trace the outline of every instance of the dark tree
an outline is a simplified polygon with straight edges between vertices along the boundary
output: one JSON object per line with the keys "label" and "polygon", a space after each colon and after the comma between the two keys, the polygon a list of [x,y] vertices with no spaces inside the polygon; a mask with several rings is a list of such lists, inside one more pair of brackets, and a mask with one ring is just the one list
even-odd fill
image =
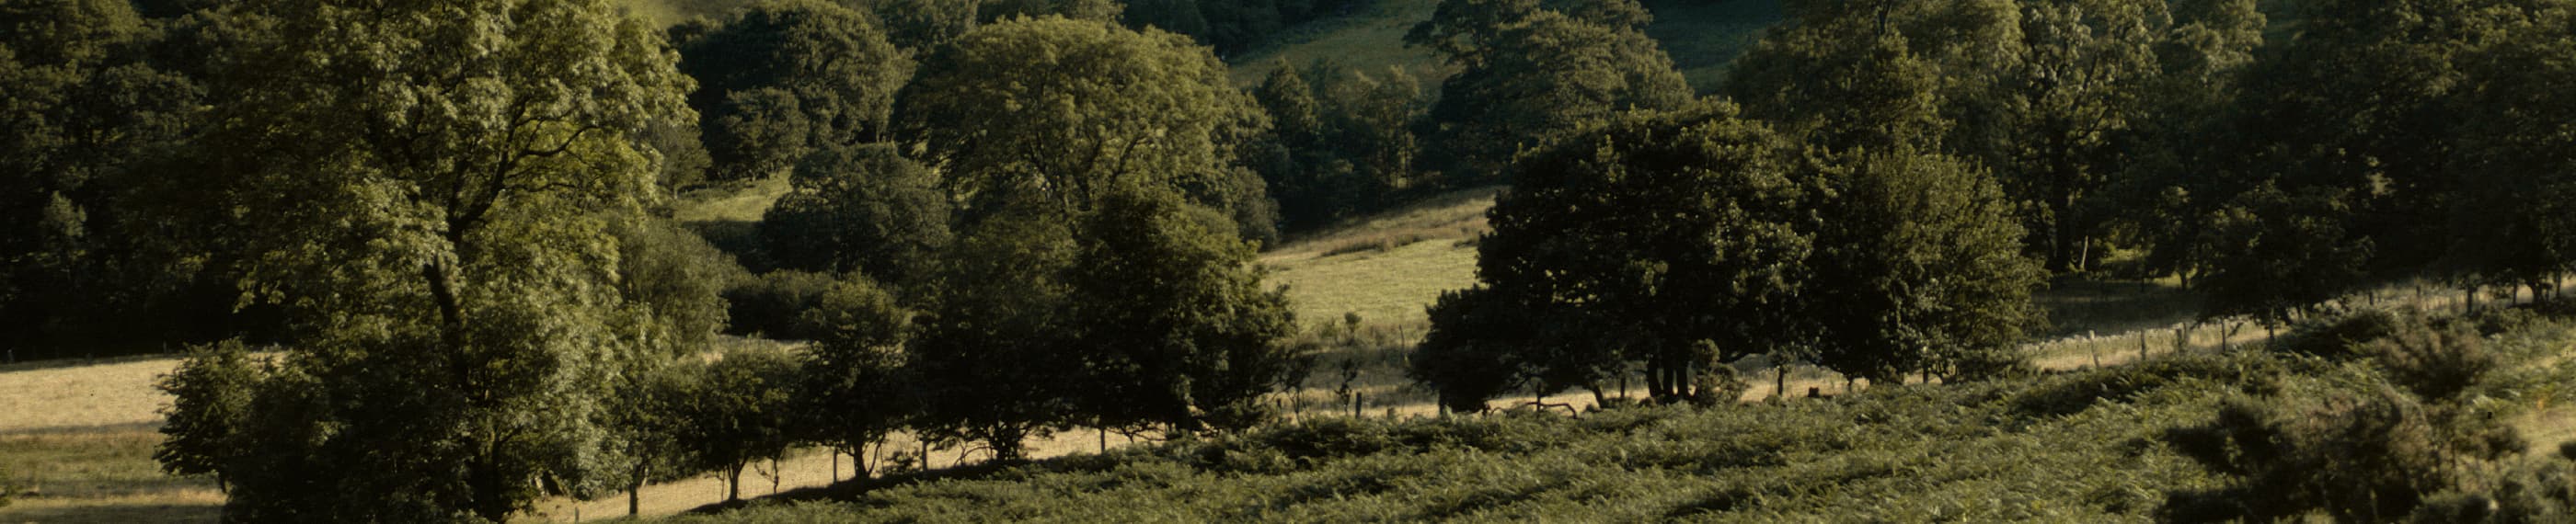
{"label": "dark tree", "polygon": [[1819,209],[1826,223],[1817,237],[1814,284],[1805,290],[1811,307],[1803,311],[1821,322],[1820,363],[1843,373],[1881,383],[1900,382],[1904,373],[1919,372],[1955,380],[1987,378],[2020,371],[2025,364],[2017,351],[2026,329],[2040,322],[2043,312],[2031,303],[2031,292],[2044,282],[2041,267],[2021,254],[2022,229],[2010,219],[2011,211],[1994,178],[1957,158],[1900,149],[1887,152],[1857,151],[1842,155],[1809,157],[1818,162],[1834,197]]}
{"label": "dark tree", "polygon": [[939,189],[937,176],[918,163],[899,155],[891,145],[871,144],[861,146],[824,148],[799,163],[790,180],[792,190],[765,213],[759,228],[769,254],[785,268],[832,273],[859,272],[895,284],[909,283],[924,274],[934,253],[950,242],[948,197]]}
{"label": "dark tree", "polygon": [[[1505,362],[1543,393],[1576,387],[1604,393],[1631,361],[1644,364],[1647,390],[1658,400],[1672,401],[1699,395],[1698,378],[1735,357],[1806,345],[1814,332],[1805,323],[1809,259],[1817,254],[1818,200],[1829,196],[1814,174],[1797,171],[1788,143],[1761,124],[1739,118],[1731,105],[1714,105],[1670,115],[1633,116],[1526,157],[1516,169],[1517,184],[1489,213],[1495,230],[1479,243],[1478,288],[1442,299],[1432,317],[1468,322],[1462,325],[1435,324],[1423,350],[1429,363],[1417,375],[1481,382],[1495,378],[1463,376],[1440,368],[1492,369]],[[1467,407],[1486,386],[1435,383],[1448,403]],[[1491,361],[1452,356],[1496,350],[1513,353]],[[1515,319],[1545,319],[1545,327],[1507,327]]]}
{"label": "dark tree", "polygon": [[1533,0],[1443,0],[1431,19],[1414,26],[1405,37],[1407,45],[1425,47],[1439,54],[1458,72],[1442,83],[1437,103],[1429,109],[1429,139],[1434,164],[1453,185],[1500,181],[1517,152],[1541,148],[1615,112],[1634,109],[1674,110],[1690,102],[1691,90],[1659,46],[1640,30],[1651,18],[1634,0],[1583,0],[1556,2]]}
{"label": "dark tree", "polygon": [[895,94],[911,76],[915,66],[910,54],[893,46],[872,16],[820,0],[772,0],[736,12],[720,20],[700,20],[670,30],[682,57],[681,69],[699,82],[688,101],[700,113],[702,134],[713,163],[712,175],[719,179],[761,178],[784,172],[812,151],[884,140]]}
{"label": "dark tree", "polygon": [[1153,424],[1182,431],[1247,428],[1268,418],[1259,397],[1302,381],[1309,358],[1279,341],[1295,331],[1285,292],[1263,285],[1253,245],[1237,237],[1223,215],[1188,203],[1167,190],[1128,188],[1112,195],[1083,223],[1084,245],[1069,274],[1074,306],[1071,327],[1089,368],[1082,403],[1102,427]]}

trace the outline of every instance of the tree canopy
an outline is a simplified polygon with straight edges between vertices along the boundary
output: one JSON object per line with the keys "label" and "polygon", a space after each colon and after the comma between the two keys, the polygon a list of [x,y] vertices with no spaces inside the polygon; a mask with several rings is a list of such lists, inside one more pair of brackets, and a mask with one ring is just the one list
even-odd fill
{"label": "tree canopy", "polygon": [[1447,156],[1434,160],[1445,176],[1460,183],[1497,182],[1516,153],[1545,146],[1617,111],[1635,109],[1674,110],[1691,101],[1691,90],[1659,46],[1640,30],[1651,17],[1634,0],[1584,0],[1561,2],[1530,0],[1443,0],[1431,19],[1414,26],[1404,38],[1408,45],[1431,49],[1458,71],[1441,85],[1439,98],[1429,111],[1433,152]]}
{"label": "tree canopy", "polygon": [[656,33],[597,0],[503,0],[435,4],[349,4],[316,0],[261,0],[237,5],[246,33],[223,57],[212,97],[223,101],[198,145],[217,174],[206,191],[222,196],[229,243],[249,260],[246,300],[286,305],[298,339],[254,397],[249,431],[259,446],[225,462],[226,476],[238,480],[226,513],[241,519],[502,520],[548,493],[596,489],[606,477],[600,453],[605,396],[623,366],[665,341],[641,338],[643,324],[665,322],[647,305],[622,299],[616,280],[619,244],[606,224],[635,217],[653,200],[658,153],[640,136],[650,124],[686,116],[687,80]]}
{"label": "tree canopy", "polygon": [[700,116],[701,131],[711,156],[713,173],[717,179],[761,178],[784,172],[812,151],[886,140],[894,97],[916,68],[911,54],[894,46],[874,16],[820,0],[769,0],[733,13],[721,20],[702,20],[673,28],[670,33],[682,56],[681,68],[699,84],[688,100]]}
{"label": "tree canopy", "polygon": [[1258,177],[1238,163],[1238,148],[1269,125],[1257,104],[1226,81],[1224,64],[1185,37],[1152,29],[1139,32],[1100,22],[1049,17],[1011,20],[985,26],[934,53],[898,103],[897,118],[904,142],[922,144],[921,162],[942,173],[945,188],[962,199],[963,219],[976,221],[1017,198],[1034,197],[1058,217],[1073,217],[1093,207],[1112,188],[1125,185],[1182,187],[1193,202],[1227,211],[1247,237],[1268,239],[1275,234],[1275,217]]}

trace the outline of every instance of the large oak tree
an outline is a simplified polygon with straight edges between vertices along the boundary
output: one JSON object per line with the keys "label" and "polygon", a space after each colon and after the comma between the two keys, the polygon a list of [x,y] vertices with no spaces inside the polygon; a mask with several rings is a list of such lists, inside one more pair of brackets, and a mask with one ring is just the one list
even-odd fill
{"label": "large oak tree", "polygon": [[227,513],[246,520],[502,520],[546,494],[592,490],[614,482],[603,448],[606,394],[629,364],[673,342],[655,335],[656,309],[620,297],[618,243],[608,223],[638,216],[653,197],[659,153],[644,145],[650,125],[689,117],[683,98],[690,86],[658,33],[598,0],[498,0],[436,3],[320,0],[259,0],[234,7],[239,43],[220,53],[212,129],[199,140],[229,246],[248,260],[245,302],[279,303],[291,310],[299,336],[250,403],[253,448],[223,463],[236,485]]}

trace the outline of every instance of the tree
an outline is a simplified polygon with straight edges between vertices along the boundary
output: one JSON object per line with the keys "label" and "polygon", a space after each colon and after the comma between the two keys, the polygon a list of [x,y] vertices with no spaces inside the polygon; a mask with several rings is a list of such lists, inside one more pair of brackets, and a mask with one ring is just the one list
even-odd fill
{"label": "tree", "polygon": [[910,55],[887,41],[887,34],[870,15],[818,0],[771,0],[737,11],[720,21],[700,20],[671,29],[672,39],[680,51],[682,69],[701,84],[688,101],[699,112],[716,179],[760,178],[784,171],[813,151],[885,140],[895,94],[911,76],[915,65]]}
{"label": "tree", "polygon": [[2205,243],[2214,247],[2207,273],[2200,278],[2199,286],[2207,295],[2203,318],[2248,316],[2270,328],[2286,325],[2295,313],[2306,310],[2358,287],[2366,278],[2366,265],[2374,245],[2370,239],[2357,237],[2348,227],[2353,223],[2351,198],[2337,189],[2314,187],[2292,190],[2267,183],[2240,194],[2206,220]]}
{"label": "tree", "polygon": [[833,147],[819,151],[800,162],[790,179],[791,190],[767,211],[759,227],[770,254],[787,268],[824,272],[859,272],[896,284],[910,283],[924,274],[934,253],[950,241],[948,199],[938,187],[938,177],[916,162],[899,155],[891,145],[871,144],[854,147]]}
{"label": "tree", "polygon": [[118,339],[195,332],[197,316],[152,315],[179,328],[144,334],[117,327],[194,282],[208,261],[200,257],[178,268],[182,243],[152,235],[159,230],[179,228],[151,215],[142,190],[158,186],[158,173],[197,119],[202,91],[195,81],[152,64],[149,52],[159,37],[126,2],[109,0],[13,2],[0,8],[0,91],[8,94],[0,106],[0,174],[0,347],[26,358],[42,358],[73,346],[89,352]]}
{"label": "tree", "polygon": [[1429,48],[1458,72],[1442,83],[1439,100],[1429,109],[1431,150],[1448,157],[1435,162],[1453,184],[1496,181],[1518,151],[1542,147],[1616,111],[1635,109],[1675,110],[1691,100],[1689,87],[1657,44],[1641,30],[1651,17],[1633,0],[1587,0],[1544,3],[1538,0],[1443,0],[1431,19],[1414,26],[1405,37],[1406,45]]}
{"label": "tree", "polygon": [[227,341],[216,345],[190,347],[190,357],[172,372],[157,377],[154,388],[173,397],[173,404],[162,411],[168,421],[159,431],[169,437],[156,447],[153,455],[164,471],[176,475],[214,475],[219,489],[228,489],[228,481],[222,474],[229,461],[242,459],[243,440],[252,396],[267,372],[239,341]]}
{"label": "tree", "polygon": [[2024,365],[2016,350],[2026,327],[2038,324],[2043,313],[2031,303],[2031,292],[2044,282],[2040,267],[2021,253],[2022,229],[2008,219],[2011,211],[1993,177],[1956,158],[1901,149],[1881,153],[1862,149],[1841,155],[1812,155],[1835,197],[1820,207],[1826,224],[1816,236],[1815,284],[1806,291],[1815,303],[1803,312],[1821,321],[1820,364],[1879,384],[1900,382],[1904,373],[1921,372],[1954,380],[1987,378],[2018,371]]}
{"label": "tree", "polygon": [[697,447],[691,440],[695,429],[691,418],[695,400],[704,394],[703,374],[695,363],[697,355],[683,355],[657,361],[649,360],[631,369],[610,405],[610,437],[615,453],[631,467],[622,477],[627,491],[629,517],[640,514],[640,490],[647,483],[682,479],[697,474],[704,459],[696,455]]}
{"label": "tree", "polygon": [[1128,185],[1183,188],[1193,202],[1226,211],[1249,239],[1275,237],[1275,215],[1256,175],[1238,165],[1238,148],[1268,125],[1254,101],[1226,81],[1226,65],[1187,38],[1151,29],[1139,33],[1101,22],[1050,17],[1012,20],[985,26],[936,52],[898,102],[896,116],[903,143],[921,143],[921,161],[941,174],[949,192],[959,197],[963,221],[981,220],[1027,195],[1049,205],[1038,210],[1067,221],[1089,209],[1112,188]]}
{"label": "tree", "polygon": [[602,2],[545,0],[362,4],[317,0],[257,0],[236,5],[243,35],[226,51],[210,99],[223,100],[195,149],[213,175],[204,191],[222,198],[227,246],[247,260],[245,300],[284,305],[299,335],[254,398],[248,440],[258,443],[222,473],[235,481],[227,517],[248,520],[503,520],[547,493],[596,491],[612,472],[602,458],[606,398],[619,374],[649,346],[635,335],[659,320],[648,306],[622,300],[615,281],[618,246],[606,222],[638,215],[653,197],[658,157],[641,135],[649,124],[684,117],[687,85],[657,34]]}
{"label": "tree", "polygon": [[2254,59],[2253,48],[2262,43],[2267,19],[2250,0],[2211,0],[2170,3],[2173,27],[2155,49],[2161,71],[2145,84],[2126,141],[2132,149],[2121,170],[2108,184],[2092,216],[2107,218],[2106,232],[2126,243],[2147,249],[2141,274],[2174,274],[2190,285],[2193,274],[2206,265],[2211,247],[2198,240],[2207,226],[2203,221],[2233,189],[2224,172],[2210,167],[2230,165],[2223,150],[2240,140],[2230,123],[2230,106],[2239,94],[2241,73]]}
{"label": "tree", "polygon": [[[2473,27],[2470,3],[2450,0],[2320,1],[2299,4],[2300,30],[2248,68],[2244,94],[2238,98],[2244,150],[2236,151],[2240,192],[2268,183],[2291,195],[2340,194],[2349,235],[2337,251],[2368,253],[2362,267],[2367,278],[2377,280],[2417,276],[2448,248],[2444,227],[2458,179],[2451,164],[2461,115],[2451,103],[2464,81],[2459,56]],[[2317,215],[2262,217],[2266,221],[2309,221]]]}
{"label": "tree", "polygon": [[942,262],[931,283],[931,296],[915,339],[907,346],[909,367],[921,383],[922,412],[913,429],[929,438],[983,443],[998,462],[1018,461],[1024,457],[1024,442],[1069,427],[1078,415],[1074,390],[1081,387],[1083,358],[1067,341],[1071,291],[1064,275],[1079,251],[1070,224],[1054,218],[1051,202],[1028,202],[1026,211],[1005,211],[965,228],[957,243],[942,254]]}
{"label": "tree", "polygon": [[[1656,400],[1675,401],[1716,393],[1699,389],[1700,378],[1733,357],[1808,345],[1808,260],[1817,251],[1818,200],[1828,195],[1817,177],[1794,170],[1789,143],[1761,124],[1740,118],[1732,106],[1720,103],[1674,114],[1629,117],[1523,158],[1516,168],[1516,185],[1489,213],[1495,229],[1479,243],[1478,287],[1443,299],[1431,310],[1435,323],[1422,349],[1428,363],[1416,369],[1455,407],[1479,407],[1494,378],[1462,375],[1447,367],[1488,371],[1507,366],[1543,394],[1578,386],[1602,394],[1607,381],[1621,379],[1631,361],[1645,365],[1647,390]],[[1509,352],[1486,361],[1469,355],[1480,352]],[[1510,327],[1543,318],[1541,327]]]}
{"label": "tree", "polygon": [[2576,52],[2576,44],[2563,37],[2576,19],[2564,2],[2524,2],[2556,6],[2555,10],[2500,9],[2487,19],[2496,27],[2461,63],[2469,81],[2454,106],[2461,116],[2453,165],[2459,179],[2450,221],[2451,244],[2443,268],[2471,283],[2530,287],[2535,295],[2559,275],[2576,269],[2576,203],[2576,131],[2576,99],[2562,87],[2576,81],[2576,65],[2563,58]]}
{"label": "tree", "polygon": [[637,218],[612,223],[609,227],[619,246],[617,287],[623,301],[642,305],[663,322],[654,325],[669,331],[648,336],[653,340],[666,341],[664,353],[690,353],[709,346],[714,336],[728,327],[730,305],[723,296],[724,291],[751,277],[729,256],[706,242],[704,238],[664,218]]}
{"label": "tree", "polygon": [[1301,382],[1311,358],[1278,341],[1295,331],[1285,291],[1265,288],[1253,246],[1237,237],[1223,215],[1189,204],[1167,190],[1130,187],[1109,196],[1081,228],[1088,238],[1068,274],[1073,307],[1071,326],[1090,371],[1082,401],[1100,427],[1157,424],[1180,431],[1247,428],[1267,418],[1258,396]]}
{"label": "tree", "polygon": [[1488,401],[1528,384],[1526,370],[1538,367],[1523,361],[1536,354],[1537,328],[1545,325],[1528,304],[1513,301],[1521,296],[1500,293],[1489,287],[1480,286],[1456,291],[1445,291],[1427,310],[1431,327],[1408,361],[1407,377],[1434,390],[1440,408],[1465,413],[1486,411]]}
{"label": "tree", "polygon": [[894,294],[861,275],[851,275],[834,285],[815,308],[806,311],[807,321],[824,334],[808,351],[801,366],[803,383],[797,400],[806,416],[803,439],[819,442],[852,457],[861,478],[868,474],[867,453],[872,446],[881,446],[887,434],[901,427],[918,411],[914,380],[907,374],[903,345],[911,330],[911,312],[899,304]]}
{"label": "tree", "polygon": [[1401,69],[1390,68],[1382,77],[1367,74],[1321,59],[1301,69],[1281,63],[1252,94],[1274,121],[1273,129],[1248,147],[1247,158],[1268,184],[1268,193],[1279,201],[1281,228],[1288,232],[1310,231],[1339,220],[1400,202],[1398,193],[1412,186],[1414,162],[1419,151],[1410,127],[1426,110],[1420,89]]}
{"label": "tree", "polygon": [[[1969,82],[1986,76],[1946,70],[1940,58],[1964,53],[1964,49],[1993,50],[2007,24],[2010,10],[1967,2],[1843,2],[1811,1],[1785,4],[1790,19],[1771,31],[1731,69],[1724,91],[1745,107],[1748,114],[1822,149],[1933,147],[1957,125],[1943,114],[1944,89],[1973,90],[1985,85]],[[1958,24],[1936,28],[1948,34],[1918,36],[1918,27],[1939,25],[1930,20],[1954,21]],[[1941,9],[1963,12],[1938,16]],[[2014,54],[1986,53],[2003,59]]]}
{"label": "tree", "polygon": [[745,349],[727,352],[720,359],[694,371],[701,376],[685,411],[684,432],[680,441],[692,449],[685,455],[697,459],[696,470],[717,472],[727,480],[729,502],[740,500],[742,476],[754,461],[780,459],[794,442],[793,429],[796,390],[801,372],[794,357],[780,350]]}

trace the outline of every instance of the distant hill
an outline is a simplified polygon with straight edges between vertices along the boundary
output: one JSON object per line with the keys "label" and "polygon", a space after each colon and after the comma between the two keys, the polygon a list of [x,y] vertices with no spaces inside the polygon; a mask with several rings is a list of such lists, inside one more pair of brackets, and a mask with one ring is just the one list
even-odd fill
{"label": "distant hill", "polygon": [[[1281,33],[1280,38],[1269,46],[1258,48],[1229,59],[1236,66],[1232,78],[1242,86],[1257,82],[1281,61],[1300,65],[1322,58],[1374,73],[1390,66],[1403,67],[1430,87],[1447,74],[1437,57],[1425,50],[1404,47],[1402,36],[1413,25],[1430,18],[1439,0],[1380,0],[1351,16],[1316,21]],[[1658,40],[1697,92],[1715,91],[1730,64],[1759,41],[1762,30],[1784,19],[1779,0],[1645,0],[1644,4],[1656,18],[1645,33]]]}

